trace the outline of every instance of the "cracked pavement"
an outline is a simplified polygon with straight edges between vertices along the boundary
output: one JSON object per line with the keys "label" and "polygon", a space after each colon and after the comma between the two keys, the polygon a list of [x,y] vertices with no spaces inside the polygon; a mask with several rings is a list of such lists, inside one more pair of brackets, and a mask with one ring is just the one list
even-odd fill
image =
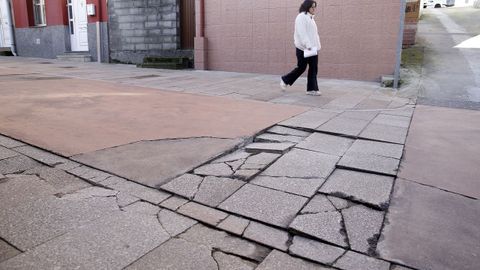
{"label": "cracked pavement", "polygon": [[[369,83],[319,80],[326,89],[322,97],[305,97],[304,92],[294,87],[284,92],[278,90],[274,76],[216,72],[144,70],[123,65],[71,64],[74,68],[65,69],[66,62],[3,57],[0,66],[0,93],[7,98],[0,102],[0,199],[0,269],[58,268],[99,269],[366,269],[429,269],[399,257],[391,246],[402,239],[395,234],[403,219],[393,215],[409,209],[402,192],[416,194],[418,186],[398,177],[404,155],[408,132],[416,106],[413,100]],[[96,91],[82,91],[81,82],[93,85]],[[218,93],[218,88],[227,84],[231,86],[227,92]],[[68,81],[74,87],[68,91],[62,84]],[[30,63],[28,68],[18,69],[26,62]],[[434,200],[436,191],[428,190]],[[32,110],[18,112],[32,105]],[[181,83],[187,77],[189,84]]]}

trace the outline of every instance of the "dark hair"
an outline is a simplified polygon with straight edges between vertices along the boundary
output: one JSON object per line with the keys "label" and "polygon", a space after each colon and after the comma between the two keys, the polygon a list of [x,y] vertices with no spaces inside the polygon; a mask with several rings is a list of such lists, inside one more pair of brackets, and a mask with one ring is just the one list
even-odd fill
{"label": "dark hair", "polygon": [[316,8],[317,4],[316,1],[310,0],[305,0],[301,5],[299,9],[299,13],[303,12],[307,13],[312,6],[315,5]]}

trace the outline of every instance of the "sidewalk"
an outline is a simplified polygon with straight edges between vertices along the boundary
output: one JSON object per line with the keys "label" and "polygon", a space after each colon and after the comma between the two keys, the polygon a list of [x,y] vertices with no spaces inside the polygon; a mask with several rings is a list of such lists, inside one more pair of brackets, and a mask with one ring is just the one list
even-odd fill
{"label": "sidewalk", "polygon": [[323,80],[318,83],[324,94],[320,97],[305,96],[303,81],[283,92],[278,88],[278,76],[219,72],[148,70],[123,65],[77,64],[47,60],[2,57],[0,63],[0,134],[0,192],[0,269],[58,268],[105,269],[345,269],[405,269],[416,266],[392,256],[388,244],[376,247],[383,234],[399,167],[414,108],[411,101],[373,83],[363,82]]}

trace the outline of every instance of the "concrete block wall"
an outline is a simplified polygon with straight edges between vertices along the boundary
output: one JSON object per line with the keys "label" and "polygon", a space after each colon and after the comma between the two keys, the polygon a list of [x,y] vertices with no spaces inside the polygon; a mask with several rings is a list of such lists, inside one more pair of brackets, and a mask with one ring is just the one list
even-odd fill
{"label": "concrete block wall", "polygon": [[185,52],[177,51],[179,44],[179,6],[176,0],[112,0],[108,1],[109,22],[110,56],[112,61],[118,61],[126,63],[142,63],[144,56],[178,56]]}
{"label": "concrete block wall", "polygon": [[[205,32],[208,68],[214,70],[283,74],[296,67],[295,49],[293,43],[294,22],[301,0],[205,0]],[[381,75],[393,74],[395,66],[395,53],[400,21],[400,0],[317,0],[318,6],[316,20],[319,29],[322,47],[319,57],[319,76],[331,78],[378,81]]]}

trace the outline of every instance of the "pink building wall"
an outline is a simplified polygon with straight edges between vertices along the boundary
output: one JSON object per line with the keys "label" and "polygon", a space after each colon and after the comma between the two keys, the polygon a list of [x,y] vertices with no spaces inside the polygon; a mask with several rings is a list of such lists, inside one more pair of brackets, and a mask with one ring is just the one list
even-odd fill
{"label": "pink building wall", "polygon": [[[293,42],[294,21],[302,0],[204,0],[204,42],[196,50],[206,49],[198,67],[216,70],[276,74],[284,74],[296,66],[295,50]],[[318,5],[316,19],[322,44],[322,49],[319,55],[319,77],[357,80],[378,81],[381,75],[394,73],[396,44],[400,20],[400,0],[317,0]],[[197,10],[197,18],[201,11]]]}

